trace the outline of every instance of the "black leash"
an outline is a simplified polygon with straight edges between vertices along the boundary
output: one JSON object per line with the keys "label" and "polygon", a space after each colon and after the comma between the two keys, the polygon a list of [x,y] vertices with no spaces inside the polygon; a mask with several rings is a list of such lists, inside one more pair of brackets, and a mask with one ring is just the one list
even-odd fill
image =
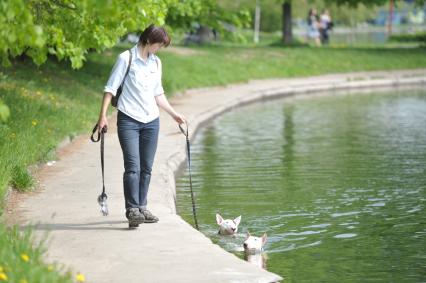
{"label": "black leash", "polygon": [[189,179],[190,181],[190,190],[191,194],[192,206],[193,213],[195,224],[196,229],[199,230],[199,228],[196,213],[195,203],[194,199],[194,195],[192,186],[191,165],[190,150],[189,131],[187,123],[185,122],[186,129],[183,128],[181,123],[180,125],[179,123],[179,127],[181,131],[186,137],[187,152],[188,160]]}
{"label": "black leash", "polygon": [[108,214],[107,200],[107,196],[105,192],[104,173],[104,135],[107,131],[107,127],[105,125],[99,132],[98,130],[98,135],[97,140],[94,139],[94,135],[97,130],[98,126],[98,124],[97,123],[92,131],[92,134],[90,138],[92,142],[97,142],[101,141],[100,148],[101,160],[102,176],[102,180],[103,186],[101,195],[99,195],[97,200],[99,204],[101,207],[101,211],[104,216],[107,216]]}

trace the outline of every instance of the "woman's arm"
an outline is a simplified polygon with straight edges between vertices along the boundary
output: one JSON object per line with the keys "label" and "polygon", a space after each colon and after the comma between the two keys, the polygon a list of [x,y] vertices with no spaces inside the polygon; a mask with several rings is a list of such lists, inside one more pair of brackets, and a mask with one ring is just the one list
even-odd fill
{"label": "woman's arm", "polygon": [[112,98],[112,94],[108,92],[105,92],[104,95],[102,102],[101,110],[99,115],[98,126],[98,131],[104,127],[104,126],[108,126],[107,118],[106,116],[107,110]]}
{"label": "woman's arm", "polygon": [[185,122],[185,117],[179,113],[176,112],[173,108],[168,101],[166,96],[164,94],[160,94],[162,95],[155,96],[156,102],[158,106],[164,110],[179,124],[181,124]]}

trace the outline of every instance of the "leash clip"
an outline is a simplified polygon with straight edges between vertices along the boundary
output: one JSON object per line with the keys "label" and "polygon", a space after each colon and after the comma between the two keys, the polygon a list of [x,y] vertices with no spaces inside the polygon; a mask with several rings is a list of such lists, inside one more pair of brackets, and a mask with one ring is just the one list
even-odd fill
{"label": "leash clip", "polygon": [[101,207],[101,213],[104,215],[102,216],[107,216],[109,214],[107,204],[107,195],[105,193],[101,193],[103,194],[99,195],[97,200],[99,204]]}

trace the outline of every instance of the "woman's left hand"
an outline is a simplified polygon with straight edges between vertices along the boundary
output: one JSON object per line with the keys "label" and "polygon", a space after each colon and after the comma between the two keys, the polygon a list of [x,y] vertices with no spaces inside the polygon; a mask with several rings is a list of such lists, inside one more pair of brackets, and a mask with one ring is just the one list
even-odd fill
{"label": "woman's left hand", "polygon": [[185,123],[186,119],[185,118],[182,114],[176,113],[177,114],[173,115],[173,119],[179,124]]}

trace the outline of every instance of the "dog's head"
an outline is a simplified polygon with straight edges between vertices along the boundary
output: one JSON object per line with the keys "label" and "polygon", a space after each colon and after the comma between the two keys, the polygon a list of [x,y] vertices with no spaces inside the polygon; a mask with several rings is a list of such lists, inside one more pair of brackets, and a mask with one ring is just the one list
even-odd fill
{"label": "dog's head", "polygon": [[245,252],[250,253],[258,253],[264,250],[263,249],[263,248],[267,240],[267,235],[265,232],[264,235],[261,237],[252,236],[247,230],[247,235],[243,245]]}
{"label": "dog's head", "polygon": [[238,230],[238,226],[241,220],[241,216],[238,217],[233,220],[229,219],[223,219],[221,215],[220,214],[216,214],[216,219],[217,223],[220,227],[219,232],[219,234],[226,235],[231,235],[235,234]]}

